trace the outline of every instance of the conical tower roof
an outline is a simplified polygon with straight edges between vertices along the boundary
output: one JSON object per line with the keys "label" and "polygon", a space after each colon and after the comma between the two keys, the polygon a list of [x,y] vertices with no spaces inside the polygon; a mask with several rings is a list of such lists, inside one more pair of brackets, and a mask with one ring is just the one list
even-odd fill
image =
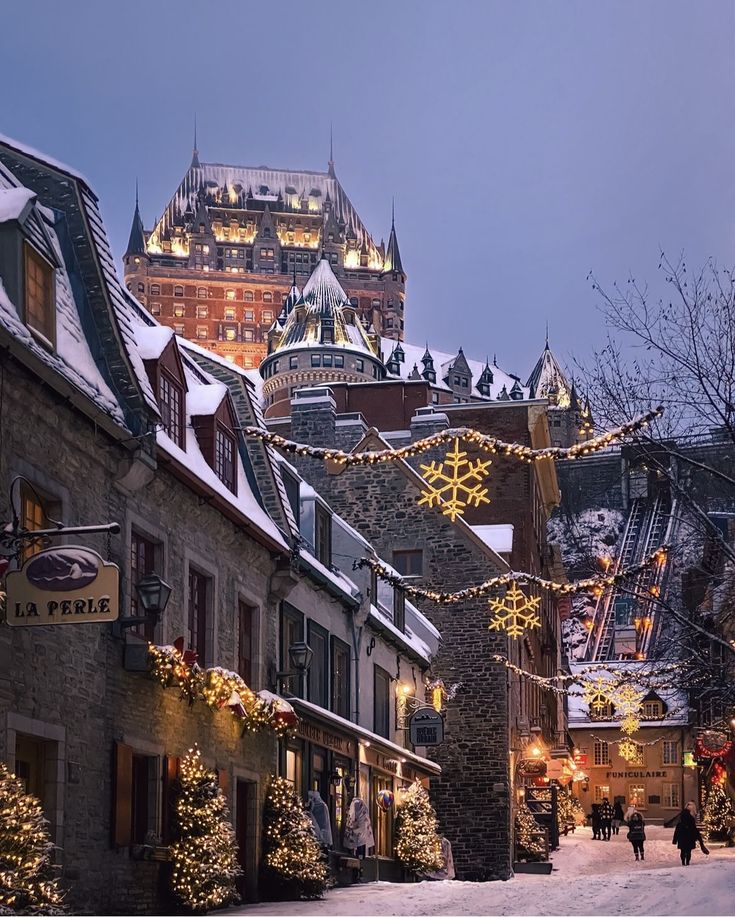
{"label": "conical tower roof", "polygon": [[136,197],[134,214],[127,247],[125,255],[146,254],[146,248],[143,223],[140,215],[137,188],[136,189]]}
{"label": "conical tower roof", "polygon": [[548,398],[556,408],[569,408],[571,400],[571,385],[563,369],[550,349],[547,338],[544,350],[531,373],[526,384],[528,388],[532,390],[535,398]]}
{"label": "conical tower roof", "polygon": [[404,273],[395,228],[394,216],[392,222],[388,245],[383,267],[383,273],[395,272]]}
{"label": "conical tower roof", "polygon": [[[305,285],[301,295],[288,315],[277,351],[307,345],[321,344],[325,346],[346,347],[364,351],[372,356],[376,356],[362,324],[358,321],[352,323],[347,321],[343,309],[350,306],[348,297],[335,276],[327,258],[322,257]],[[328,337],[323,334],[325,327],[332,330]]]}

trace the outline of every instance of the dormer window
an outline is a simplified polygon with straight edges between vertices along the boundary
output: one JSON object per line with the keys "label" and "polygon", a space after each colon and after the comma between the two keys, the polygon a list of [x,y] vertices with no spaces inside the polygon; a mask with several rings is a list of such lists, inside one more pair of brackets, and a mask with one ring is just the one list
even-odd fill
{"label": "dormer window", "polygon": [[54,270],[51,264],[27,243],[24,247],[25,295],[25,322],[28,327],[39,334],[51,347],[55,346],[56,329],[55,310]]}
{"label": "dormer window", "polygon": [[163,368],[160,375],[159,394],[159,408],[164,429],[173,442],[181,448],[184,448],[183,435],[183,387]]}
{"label": "dormer window", "polygon": [[234,438],[222,425],[218,425],[215,440],[215,473],[230,491],[236,494],[235,463],[235,457],[236,447]]}

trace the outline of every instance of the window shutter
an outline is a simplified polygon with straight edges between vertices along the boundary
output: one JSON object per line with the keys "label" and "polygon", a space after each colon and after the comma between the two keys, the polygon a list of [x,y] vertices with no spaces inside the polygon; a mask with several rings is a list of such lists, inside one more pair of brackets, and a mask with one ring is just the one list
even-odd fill
{"label": "window shutter", "polygon": [[164,844],[169,844],[173,839],[173,813],[174,809],[173,788],[174,784],[178,778],[180,758],[176,756],[165,756],[163,760],[162,793],[161,834]]}
{"label": "window shutter", "polygon": [[114,846],[121,847],[130,845],[132,837],[132,795],[133,777],[132,773],[133,751],[131,747],[121,743],[115,742],[114,747],[113,804],[112,834]]}
{"label": "window shutter", "polygon": [[229,772],[225,769],[217,769],[217,774],[218,784],[224,795],[228,797],[229,787]]}

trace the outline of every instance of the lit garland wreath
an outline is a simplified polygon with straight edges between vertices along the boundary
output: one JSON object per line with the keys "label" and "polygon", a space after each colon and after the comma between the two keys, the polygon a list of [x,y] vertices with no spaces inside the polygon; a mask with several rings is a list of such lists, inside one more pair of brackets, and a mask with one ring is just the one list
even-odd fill
{"label": "lit garland wreath", "polygon": [[241,724],[244,733],[255,734],[271,728],[279,737],[291,733],[294,724],[292,717],[286,717],[275,702],[264,700],[251,690],[238,674],[220,667],[202,668],[194,661],[187,661],[183,652],[173,646],[157,646],[149,643],[148,651],[151,662],[151,675],[165,688],[178,685],[182,697],[191,705],[196,700],[204,701],[211,709],[228,708]]}
{"label": "lit garland wreath", "polygon": [[460,439],[488,453],[504,455],[530,464],[545,459],[572,459],[599,451],[642,429],[664,413],[663,407],[659,407],[588,441],[568,447],[549,447],[537,449],[522,444],[508,443],[468,427],[452,428],[438,432],[401,448],[351,453],[336,449],[312,446],[287,439],[274,432],[251,426],[240,428],[243,433],[298,456],[315,458],[345,466],[360,465],[374,465],[397,461],[417,456],[441,444]]}
{"label": "lit garland wreath", "polygon": [[522,572],[511,572],[492,577],[477,586],[473,586],[454,592],[437,591],[412,585],[389,567],[374,558],[362,558],[353,562],[353,569],[368,567],[383,581],[401,589],[408,595],[428,600],[440,604],[456,604],[484,596],[496,589],[509,586],[514,583],[524,585],[532,585],[559,595],[569,595],[600,590],[623,583],[626,579],[633,578],[652,566],[662,563],[669,549],[669,545],[663,545],[638,564],[612,574],[602,574],[568,583],[557,583],[533,574]]}

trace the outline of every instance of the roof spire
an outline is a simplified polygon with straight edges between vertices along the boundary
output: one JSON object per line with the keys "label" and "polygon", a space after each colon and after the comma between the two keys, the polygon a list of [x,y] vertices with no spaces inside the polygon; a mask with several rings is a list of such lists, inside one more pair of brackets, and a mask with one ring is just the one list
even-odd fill
{"label": "roof spire", "polygon": [[333,148],[333,126],[330,120],[330,151],[328,165],[328,173],[330,177],[335,177],[334,161]]}
{"label": "roof spire", "polygon": [[193,168],[199,168],[200,166],[199,158],[198,153],[197,130],[197,117],[195,111],[194,116],[194,125],[193,148],[193,152],[191,166]]}
{"label": "roof spire", "polygon": [[146,254],[146,249],[144,229],[139,210],[139,192],[138,181],[136,177],[135,209],[125,256]]}
{"label": "roof spire", "polygon": [[395,200],[392,196],[391,219],[391,229],[387,248],[383,266],[383,273],[394,272],[403,274],[404,271],[398,245],[395,227]]}
{"label": "roof spire", "polygon": [[549,323],[547,319],[546,323],[545,340],[545,349],[549,349]]}
{"label": "roof spire", "polygon": [[391,221],[391,227],[394,231],[395,227],[395,197],[393,194],[392,198]]}

